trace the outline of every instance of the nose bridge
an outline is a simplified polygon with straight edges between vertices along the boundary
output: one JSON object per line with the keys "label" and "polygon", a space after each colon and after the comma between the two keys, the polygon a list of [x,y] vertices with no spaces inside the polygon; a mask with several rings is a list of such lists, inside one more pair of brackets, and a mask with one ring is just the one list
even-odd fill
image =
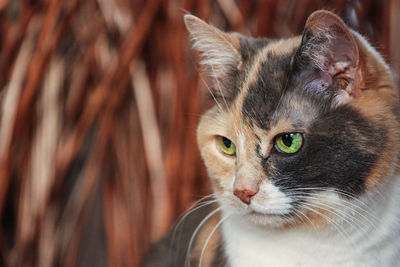
{"label": "nose bridge", "polygon": [[255,148],[255,144],[252,145],[248,138],[246,143],[243,139],[240,143],[241,152],[238,156],[236,170],[236,177],[234,182],[234,186],[233,190],[235,195],[241,199],[243,203],[249,204],[252,198],[259,190],[260,184],[264,178],[262,167],[256,154]]}
{"label": "nose bridge", "polygon": [[236,189],[240,190],[245,189],[250,190],[256,193],[258,192],[259,185],[262,179],[263,179],[263,175],[260,171],[258,167],[253,164],[253,162],[246,162],[248,163],[241,164],[238,166],[236,174],[236,178],[234,184],[234,189]]}

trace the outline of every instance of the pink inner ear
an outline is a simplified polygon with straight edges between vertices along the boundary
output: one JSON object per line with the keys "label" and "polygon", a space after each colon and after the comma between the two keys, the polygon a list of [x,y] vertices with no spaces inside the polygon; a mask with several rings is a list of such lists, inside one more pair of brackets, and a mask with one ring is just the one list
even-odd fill
{"label": "pink inner ear", "polygon": [[[332,13],[327,11],[317,11],[310,15],[306,23],[305,29],[307,38],[305,42],[309,42],[313,48],[309,51],[313,59],[322,60],[322,62],[315,62],[317,66],[324,66],[325,70],[332,74],[332,68],[337,69],[337,63],[347,63],[347,67],[357,67],[359,61],[358,56],[358,47],[350,30],[339,17]],[[314,45],[311,43],[315,42]]]}
{"label": "pink inner ear", "polygon": [[324,91],[331,85],[333,80],[332,79],[331,75],[327,72],[325,71],[321,71],[317,73],[318,76],[313,79],[310,84],[310,88],[314,88],[312,89],[315,90],[319,92],[323,92]]}
{"label": "pink inner ear", "polygon": [[357,54],[358,50],[356,44],[355,44],[352,36],[350,36],[344,32],[339,31],[331,31],[333,36],[330,46],[331,51],[330,54],[331,58],[330,61],[335,63],[338,62],[345,62],[349,63],[353,67],[355,67],[358,61],[358,56]]}
{"label": "pink inner ear", "polygon": [[326,88],[329,87],[332,83],[332,77],[330,76],[328,72],[323,71],[321,72],[320,73],[320,78],[318,79],[322,87]]}

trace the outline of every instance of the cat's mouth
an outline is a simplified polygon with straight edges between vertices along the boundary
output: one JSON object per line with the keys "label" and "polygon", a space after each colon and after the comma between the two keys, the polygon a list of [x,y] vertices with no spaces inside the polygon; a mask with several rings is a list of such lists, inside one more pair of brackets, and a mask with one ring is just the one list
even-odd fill
{"label": "cat's mouth", "polygon": [[251,216],[252,216],[268,218],[269,217],[281,217],[285,215],[281,213],[267,213],[255,211],[251,211],[247,214]]}
{"label": "cat's mouth", "polygon": [[269,207],[270,208],[260,206],[260,205],[255,204],[251,203],[249,207],[249,215],[259,216],[270,217],[281,217],[290,215],[291,211],[292,211],[292,207],[290,204],[286,203],[285,204],[281,204],[281,207],[277,208],[273,208]]}
{"label": "cat's mouth", "polygon": [[265,209],[259,210],[261,209],[256,209],[249,207],[249,209],[246,215],[250,217],[251,218],[259,220],[259,219],[266,220],[274,220],[278,219],[287,218],[289,215],[290,217],[290,212],[286,210],[270,209]]}
{"label": "cat's mouth", "polygon": [[280,227],[284,225],[288,218],[288,215],[284,213],[276,211],[270,212],[261,212],[253,210],[251,210],[244,216],[248,221],[253,223],[256,225],[266,227]]}

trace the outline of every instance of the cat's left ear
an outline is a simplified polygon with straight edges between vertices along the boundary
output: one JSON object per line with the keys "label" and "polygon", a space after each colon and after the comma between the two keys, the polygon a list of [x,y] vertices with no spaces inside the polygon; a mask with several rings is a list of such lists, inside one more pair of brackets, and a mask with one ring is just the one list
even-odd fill
{"label": "cat's left ear", "polygon": [[349,96],[354,97],[357,93],[359,85],[362,81],[361,59],[357,43],[353,33],[338,16],[328,11],[318,11],[311,14],[307,20],[304,31],[300,48],[300,58],[306,59],[307,62],[320,71],[320,89],[329,87],[332,83],[336,82],[341,89],[345,90]]}
{"label": "cat's left ear", "polygon": [[200,19],[192,15],[188,14],[184,16],[184,21],[193,41],[193,48],[199,52],[201,57],[200,63],[206,72],[206,75],[215,78],[222,86],[229,87],[225,90],[230,90],[228,83],[232,78],[236,71],[240,70],[242,57],[239,51],[240,43],[239,38],[237,34],[223,32]]}

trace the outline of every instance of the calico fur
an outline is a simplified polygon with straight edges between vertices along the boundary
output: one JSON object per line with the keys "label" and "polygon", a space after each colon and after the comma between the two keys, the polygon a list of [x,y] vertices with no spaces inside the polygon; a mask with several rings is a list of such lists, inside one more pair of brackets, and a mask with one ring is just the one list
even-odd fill
{"label": "calico fur", "polygon": [[[218,205],[214,208],[215,216],[203,216],[199,227],[192,246],[187,242],[182,243],[188,251],[178,265],[159,265],[164,266],[189,266],[197,266],[248,266],[396,266],[400,259],[400,209],[396,206],[400,203],[399,140],[400,135],[398,94],[390,69],[381,57],[362,36],[347,27],[339,17],[329,11],[317,11],[309,16],[302,36],[280,40],[248,38],[239,34],[222,32],[191,15],[185,15],[185,23],[194,41],[194,48],[199,51],[204,75],[209,77],[213,85],[211,91],[218,103],[202,116],[197,132],[199,148],[208,171]],[[304,140],[301,150],[291,155],[280,153],[274,146],[274,139],[281,133],[302,133]],[[216,140],[218,136],[224,136],[236,144],[236,154],[232,156],[222,153]]]}

